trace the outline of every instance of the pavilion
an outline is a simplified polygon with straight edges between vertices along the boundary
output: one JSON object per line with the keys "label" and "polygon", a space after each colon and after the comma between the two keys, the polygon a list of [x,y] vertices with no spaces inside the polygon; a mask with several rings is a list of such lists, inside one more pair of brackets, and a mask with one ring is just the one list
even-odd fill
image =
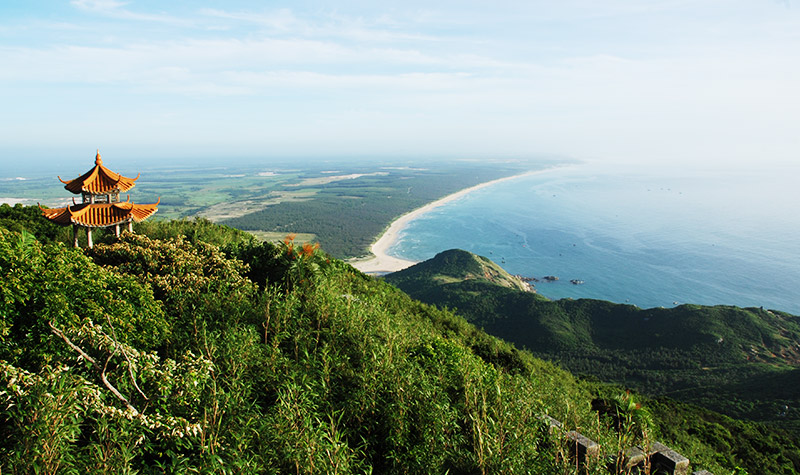
{"label": "pavilion", "polygon": [[58,177],[68,191],[82,196],[82,202],[78,204],[73,197],[73,205],[62,208],[41,208],[44,216],[51,221],[62,226],[73,226],[74,247],[78,247],[78,233],[80,228],[86,228],[88,248],[93,248],[92,229],[114,227],[116,236],[120,236],[120,225],[127,225],[128,231],[133,232],[133,222],[139,222],[150,217],[157,212],[160,199],[155,204],[133,204],[129,196],[126,202],[120,202],[119,194],[133,188],[140,175],[135,178],[125,177],[110,170],[104,166],[98,149],[94,167],[79,177],[69,181],[65,181]]}

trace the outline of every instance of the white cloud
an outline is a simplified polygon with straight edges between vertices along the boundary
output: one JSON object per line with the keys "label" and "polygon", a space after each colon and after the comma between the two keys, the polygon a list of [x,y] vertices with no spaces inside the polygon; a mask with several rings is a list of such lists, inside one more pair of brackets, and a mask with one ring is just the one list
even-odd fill
{"label": "white cloud", "polygon": [[129,2],[113,0],[71,0],[70,4],[81,10],[116,19],[161,23],[186,26],[193,25],[190,20],[164,14],[156,14],[140,13],[124,8]]}
{"label": "white cloud", "polygon": [[104,12],[108,12],[117,10],[128,4],[129,2],[118,1],[114,0],[71,0],[70,4],[80,9]]}
{"label": "white cloud", "polygon": [[[279,9],[268,12],[232,11],[204,8],[198,12],[206,17],[222,20],[230,20],[238,24],[254,25],[263,28],[271,34],[284,34],[314,38],[333,38],[346,39],[363,43],[384,43],[398,41],[437,41],[437,36],[422,34],[410,29],[416,25],[399,21],[386,15],[367,21],[364,17],[354,17],[333,13],[327,13],[313,19],[300,18],[288,9]],[[235,29],[235,24],[225,27],[229,29]]]}
{"label": "white cloud", "polygon": [[284,32],[292,31],[296,32],[307,31],[310,29],[307,24],[297,19],[290,9],[278,9],[271,13],[235,12],[209,8],[202,8],[198,11],[201,15],[219,19],[230,20],[234,20],[240,22],[252,23],[257,25]]}
{"label": "white cloud", "polygon": [[800,122],[800,96],[794,90],[800,79],[798,15],[772,3],[748,16],[736,16],[755,9],[749,2],[734,1],[726,11],[721,0],[661,0],[644,7],[629,1],[596,2],[569,0],[565,3],[501,1],[490,9],[477,2],[450,7],[419,2],[401,8],[365,5],[364,10],[308,11],[299,8],[250,11],[237,4],[220,8],[203,7],[188,13],[153,11],[133,2],[73,0],[74,16],[47,27],[44,20],[0,23],[0,34],[13,39],[0,45],[0,101],[20,114],[0,120],[8,141],[30,139],[37,129],[46,128],[63,140],[101,133],[123,140],[236,142],[265,147],[272,140],[309,147],[308,139],[355,149],[360,145],[462,150],[550,151],[583,156],[746,156],[769,150],[772,155],[795,156],[799,146],[790,125]]}

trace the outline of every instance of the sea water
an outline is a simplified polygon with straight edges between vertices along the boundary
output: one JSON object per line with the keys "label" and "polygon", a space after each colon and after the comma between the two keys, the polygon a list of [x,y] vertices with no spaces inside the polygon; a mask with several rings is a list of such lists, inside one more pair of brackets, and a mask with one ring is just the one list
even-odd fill
{"label": "sea water", "polygon": [[[633,304],[645,308],[689,303],[766,307],[800,315],[800,193],[795,170],[695,170],[609,169],[595,165],[576,165],[525,176],[480,189],[417,218],[404,229],[389,254],[420,262],[446,249],[459,248],[488,257],[513,274],[540,279],[535,285],[539,293],[550,298],[593,298]],[[542,280],[546,276],[558,277],[557,281]]]}

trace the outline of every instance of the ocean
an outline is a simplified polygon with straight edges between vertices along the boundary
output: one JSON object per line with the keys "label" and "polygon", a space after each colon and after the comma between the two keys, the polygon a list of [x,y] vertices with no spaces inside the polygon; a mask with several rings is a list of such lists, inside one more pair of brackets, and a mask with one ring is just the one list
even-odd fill
{"label": "ocean", "polygon": [[[540,279],[535,285],[538,293],[550,298],[593,298],[633,304],[643,308],[683,304],[730,305],[776,309],[800,315],[800,188],[794,170],[710,170],[689,172],[675,168],[662,170],[619,168],[612,171],[594,163],[558,168],[488,186],[440,207],[410,222],[389,251],[390,255],[419,262],[447,249],[458,248],[488,257],[513,274]],[[542,281],[545,276],[558,276],[558,281]]]}

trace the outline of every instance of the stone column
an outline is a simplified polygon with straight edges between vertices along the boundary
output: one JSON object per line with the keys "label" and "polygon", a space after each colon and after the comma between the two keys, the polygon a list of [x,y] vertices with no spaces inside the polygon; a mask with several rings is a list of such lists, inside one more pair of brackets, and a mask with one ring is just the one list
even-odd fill
{"label": "stone column", "polygon": [[79,247],[79,243],[78,234],[80,228],[77,224],[73,224],[73,235],[74,247],[77,248]]}
{"label": "stone column", "polygon": [[599,458],[600,454],[600,445],[596,442],[575,431],[571,431],[566,434],[573,457],[576,457],[579,463],[585,464],[589,458]]}
{"label": "stone column", "polygon": [[671,475],[684,475],[688,474],[690,461],[689,459],[661,443],[655,442],[651,445],[651,449],[655,452],[651,459],[655,468],[660,471],[662,470]]}
{"label": "stone column", "polygon": [[133,233],[133,220],[129,220],[131,221],[128,221],[128,231],[132,233]]}
{"label": "stone column", "polygon": [[87,236],[88,246],[90,249],[93,248],[92,229],[91,227],[87,227]]}
{"label": "stone column", "polygon": [[115,226],[115,235],[118,239],[120,235],[120,225],[118,222]]}

